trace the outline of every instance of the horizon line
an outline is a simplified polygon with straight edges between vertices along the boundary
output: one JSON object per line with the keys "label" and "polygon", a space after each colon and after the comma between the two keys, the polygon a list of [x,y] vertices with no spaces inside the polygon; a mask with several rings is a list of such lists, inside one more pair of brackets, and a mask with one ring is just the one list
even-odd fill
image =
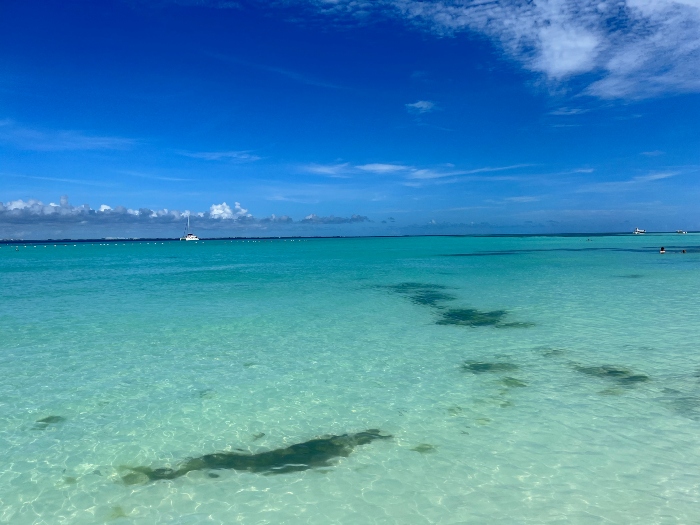
{"label": "horizon line", "polygon": [[[346,235],[324,236],[293,236],[213,237],[200,238],[198,242],[208,241],[243,240],[275,240],[318,239],[348,239],[377,238],[381,239],[425,237],[596,237],[636,235],[631,232],[621,232],[594,232],[584,233],[571,232],[549,233],[502,233],[480,234],[414,234],[392,235]],[[163,237],[131,237],[125,238],[105,237],[99,238],[23,239],[0,239],[0,245],[27,244],[63,244],[71,242],[76,243],[92,243],[97,242],[110,243],[127,242],[131,243],[150,242],[182,242],[181,238]],[[679,235],[678,231],[658,231],[654,232],[647,232],[643,235],[675,234]],[[688,231],[684,234],[700,233],[700,231]]]}

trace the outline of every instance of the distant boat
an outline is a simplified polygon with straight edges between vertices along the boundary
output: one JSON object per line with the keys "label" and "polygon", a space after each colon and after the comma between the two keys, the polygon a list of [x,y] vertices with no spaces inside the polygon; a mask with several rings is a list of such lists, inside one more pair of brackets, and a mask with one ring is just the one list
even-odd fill
{"label": "distant boat", "polygon": [[687,231],[680,230],[676,230],[676,233],[679,234],[687,234]]}
{"label": "distant boat", "polygon": [[187,220],[187,224],[184,232],[184,236],[179,239],[182,241],[199,241],[200,239],[194,234],[190,232],[190,218],[188,214]]}
{"label": "distant boat", "polygon": [[635,229],[633,232],[635,234],[645,234],[647,230],[636,228]]}

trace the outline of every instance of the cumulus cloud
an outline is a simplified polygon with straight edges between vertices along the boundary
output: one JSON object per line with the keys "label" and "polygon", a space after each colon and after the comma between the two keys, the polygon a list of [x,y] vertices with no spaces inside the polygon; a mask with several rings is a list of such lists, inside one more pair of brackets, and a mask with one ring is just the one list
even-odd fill
{"label": "cumulus cloud", "polygon": [[406,104],[405,106],[409,112],[413,113],[417,113],[421,114],[426,113],[433,111],[436,107],[435,103],[431,101],[421,100],[414,103]]}
{"label": "cumulus cloud", "polygon": [[367,216],[353,215],[349,217],[338,217],[334,216],[322,217],[312,214],[297,222],[287,215],[255,218],[237,201],[232,207],[225,202],[211,205],[208,211],[200,212],[172,210],[166,209],[154,210],[147,208],[138,209],[103,204],[94,210],[87,204],[75,206],[70,203],[68,197],[64,195],[60,199],[59,204],[51,203],[47,205],[36,199],[23,200],[19,199],[0,203],[0,227],[7,231],[7,227],[21,225],[50,228],[55,227],[63,228],[71,226],[85,227],[94,232],[115,231],[155,231],[168,232],[179,231],[187,217],[195,218],[196,231],[209,230],[255,228],[263,230],[277,226],[283,228],[293,224],[320,225],[335,225],[371,222]]}
{"label": "cumulus cloud", "polygon": [[182,221],[188,216],[197,216],[214,221],[242,219],[250,214],[237,203],[233,209],[225,203],[212,205],[209,212],[193,213],[189,211],[167,210],[169,209],[153,210],[146,208],[133,209],[118,205],[113,207],[107,204],[100,205],[97,209],[93,209],[87,204],[77,206],[71,205],[66,195],[60,197],[60,204],[51,203],[47,205],[36,199],[8,201],[0,204],[0,222],[21,223],[43,223],[59,222],[68,223],[75,222],[100,223],[123,222],[157,222],[162,223]]}
{"label": "cumulus cloud", "polygon": [[269,223],[279,223],[283,224],[288,223],[292,223],[293,219],[286,215],[279,216],[279,217],[274,214],[270,215],[272,216],[260,219],[260,223],[264,224]]}
{"label": "cumulus cloud", "polygon": [[234,202],[234,210],[224,202],[221,204],[213,204],[210,208],[209,217],[213,219],[232,220],[245,216],[249,217],[248,210],[242,208],[239,202]]}
{"label": "cumulus cloud", "polygon": [[363,21],[384,17],[398,17],[435,34],[448,35],[468,31],[486,35],[510,57],[529,70],[543,74],[549,81],[560,82],[577,75],[593,73],[597,78],[584,90],[587,94],[603,98],[642,98],[664,93],[700,91],[700,3],[696,0],[557,0],[484,2],[479,0],[296,0],[296,4],[304,4],[329,15],[343,17],[354,16]]}

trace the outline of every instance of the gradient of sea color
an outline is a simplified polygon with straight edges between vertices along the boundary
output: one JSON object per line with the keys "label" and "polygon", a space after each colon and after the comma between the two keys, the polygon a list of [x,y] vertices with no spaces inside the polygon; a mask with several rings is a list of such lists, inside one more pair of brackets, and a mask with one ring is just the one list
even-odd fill
{"label": "gradient of sea color", "polygon": [[700,514],[700,234],[647,236],[343,239],[0,245],[0,522],[16,524],[175,523],[317,524],[526,523],[698,523]]}

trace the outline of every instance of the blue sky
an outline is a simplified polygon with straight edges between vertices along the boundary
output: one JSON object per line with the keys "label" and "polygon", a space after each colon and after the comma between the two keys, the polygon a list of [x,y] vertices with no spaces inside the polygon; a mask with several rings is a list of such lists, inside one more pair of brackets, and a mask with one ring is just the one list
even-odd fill
{"label": "blue sky", "polygon": [[207,1],[129,0],[4,0],[0,10],[0,237],[178,236],[189,212],[194,230],[204,236],[628,231],[638,226],[651,230],[700,229],[700,4],[695,0],[567,1],[505,2],[390,0]]}

